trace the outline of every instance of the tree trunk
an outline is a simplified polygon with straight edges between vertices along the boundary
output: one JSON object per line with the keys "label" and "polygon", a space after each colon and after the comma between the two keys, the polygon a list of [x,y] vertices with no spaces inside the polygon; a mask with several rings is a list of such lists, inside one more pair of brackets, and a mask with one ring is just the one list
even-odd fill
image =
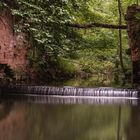
{"label": "tree trunk", "polygon": [[[124,68],[124,63],[123,63],[123,55],[122,55],[122,30],[120,28],[118,33],[119,33],[119,41],[118,41],[118,53],[119,53],[120,64],[122,72],[124,74],[124,77],[125,77],[125,68]],[[121,0],[118,0],[118,15],[119,15],[119,26],[122,26],[122,11],[121,10],[122,8]],[[123,83],[125,83],[125,81],[123,80]],[[125,79],[123,78],[123,79]]]}
{"label": "tree trunk", "polygon": [[132,75],[133,79],[132,80],[134,84],[139,83],[140,83],[140,19],[137,18],[136,15],[140,15],[140,7],[137,5],[131,5],[133,6],[129,6],[127,10],[127,14],[126,17],[128,29],[129,42],[129,46],[131,50],[131,54],[132,66]]}
{"label": "tree trunk", "polygon": [[85,23],[81,24],[77,23],[65,23],[64,25],[68,26],[69,27],[80,29],[88,29],[96,27],[102,28],[113,29],[120,29],[124,30],[128,28],[127,27],[126,25],[120,25],[122,26],[113,24],[101,23],[91,22],[89,23]]}

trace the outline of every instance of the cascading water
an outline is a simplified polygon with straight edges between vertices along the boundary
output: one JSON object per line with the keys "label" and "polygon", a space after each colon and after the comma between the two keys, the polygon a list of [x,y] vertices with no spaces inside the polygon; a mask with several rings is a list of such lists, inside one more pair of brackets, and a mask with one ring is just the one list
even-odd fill
{"label": "cascading water", "polygon": [[85,96],[102,97],[122,97],[120,98],[127,97],[138,98],[138,94],[139,90],[135,89],[123,89],[108,87],[90,88],[72,87],[67,86],[65,87],[60,87],[42,86],[31,86],[21,85],[17,85],[15,86],[1,87],[1,93],[8,94],[17,94],[40,95],[48,95],[65,96]]}
{"label": "cascading water", "polygon": [[5,87],[1,87],[1,96],[12,95],[21,96],[25,98],[30,102],[35,101],[33,102],[46,103],[52,103],[71,104],[83,103],[94,104],[92,103],[99,104],[125,104],[127,103],[136,104],[139,97],[139,90],[135,89],[122,89],[109,87],[89,88],[73,87],[67,86],[61,87],[41,86],[36,86],[18,85],[10,85],[12,86]]}

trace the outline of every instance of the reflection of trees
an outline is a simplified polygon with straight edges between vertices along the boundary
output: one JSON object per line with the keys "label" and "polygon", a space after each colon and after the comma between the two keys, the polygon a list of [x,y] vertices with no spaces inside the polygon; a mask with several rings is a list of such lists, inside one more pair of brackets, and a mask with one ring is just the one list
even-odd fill
{"label": "reflection of trees", "polygon": [[98,140],[100,139],[109,140],[116,139],[116,133],[118,113],[118,109],[117,107],[107,106],[102,106],[82,105],[45,105],[35,106],[37,107],[33,106],[30,109],[30,120],[29,122],[32,122],[30,126],[31,129],[30,134],[30,140],[45,140],[47,137],[47,140],[85,140],[94,139]]}
{"label": "reflection of trees", "polygon": [[8,115],[11,110],[12,104],[14,103],[7,101],[9,102],[4,101],[2,102],[0,102],[0,120],[4,118]]}
{"label": "reflection of trees", "polygon": [[0,140],[28,140],[27,137],[28,127],[26,117],[25,106],[24,104],[20,104],[14,103],[7,101],[9,102],[2,102],[0,105],[0,119],[1,117],[0,122]]}
{"label": "reflection of trees", "polygon": [[122,110],[118,109],[118,107],[113,106],[79,105],[58,105],[30,104],[26,104],[18,102],[14,102],[8,114],[0,120],[0,140],[47,140],[89,140],[94,139],[98,140],[102,139],[107,140],[116,140],[116,132],[118,127],[118,140],[120,140],[120,125],[123,127],[122,122],[123,117],[121,116]]}
{"label": "reflection of trees", "polygon": [[121,109],[122,111],[121,106],[119,106],[118,111],[118,122],[117,135],[117,140],[121,140],[121,133],[120,135],[121,129]]}
{"label": "reflection of trees", "polygon": [[136,106],[132,106],[131,109],[131,117],[128,125],[126,129],[127,136],[127,140],[140,140],[140,103]]}

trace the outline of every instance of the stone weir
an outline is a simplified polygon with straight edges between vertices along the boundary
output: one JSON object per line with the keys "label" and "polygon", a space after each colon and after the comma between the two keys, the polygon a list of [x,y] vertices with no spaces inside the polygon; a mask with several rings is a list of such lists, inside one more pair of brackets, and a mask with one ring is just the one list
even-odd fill
{"label": "stone weir", "polygon": [[108,87],[90,88],[73,87],[67,86],[61,87],[43,86],[36,86],[18,85],[11,85],[7,86],[3,86],[0,88],[1,92],[0,90],[1,95],[21,95],[36,96],[34,95],[41,96],[39,95],[48,96],[52,96],[69,97],[95,97],[104,98],[108,97],[111,98],[127,98],[138,99],[139,97],[139,90],[137,89],[124,89]]}

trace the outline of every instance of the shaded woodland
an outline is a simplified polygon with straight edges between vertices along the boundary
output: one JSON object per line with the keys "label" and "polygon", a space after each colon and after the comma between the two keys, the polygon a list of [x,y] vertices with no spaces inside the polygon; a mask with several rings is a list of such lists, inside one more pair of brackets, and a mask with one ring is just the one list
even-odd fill
{"label": "shaded woodland", "polygon": [[86,79],[90,77],[91,81],[101,85],[120,84],[124,86],[126,84],[135,84],[139,83],[139,73],[140,65],[139,67],[140,55],[139,43],[140,39],[139,37],[140,31],[140,9],[138,5],[138,1],[130,0],[87,0],[50,0],[46,1],[40,0],[16,0],[12,1],[6,0],[2,0],[0,4],[1,9],[9,9],[13,15],[14,23],[14,34],[26,33],[27,39],[31,45],[31,47],[27,54],[27,58],[29,61],[27,68],[26,77],[24,81],[53,81],[51,80],[58,81],[79,77],[82,79]]}

